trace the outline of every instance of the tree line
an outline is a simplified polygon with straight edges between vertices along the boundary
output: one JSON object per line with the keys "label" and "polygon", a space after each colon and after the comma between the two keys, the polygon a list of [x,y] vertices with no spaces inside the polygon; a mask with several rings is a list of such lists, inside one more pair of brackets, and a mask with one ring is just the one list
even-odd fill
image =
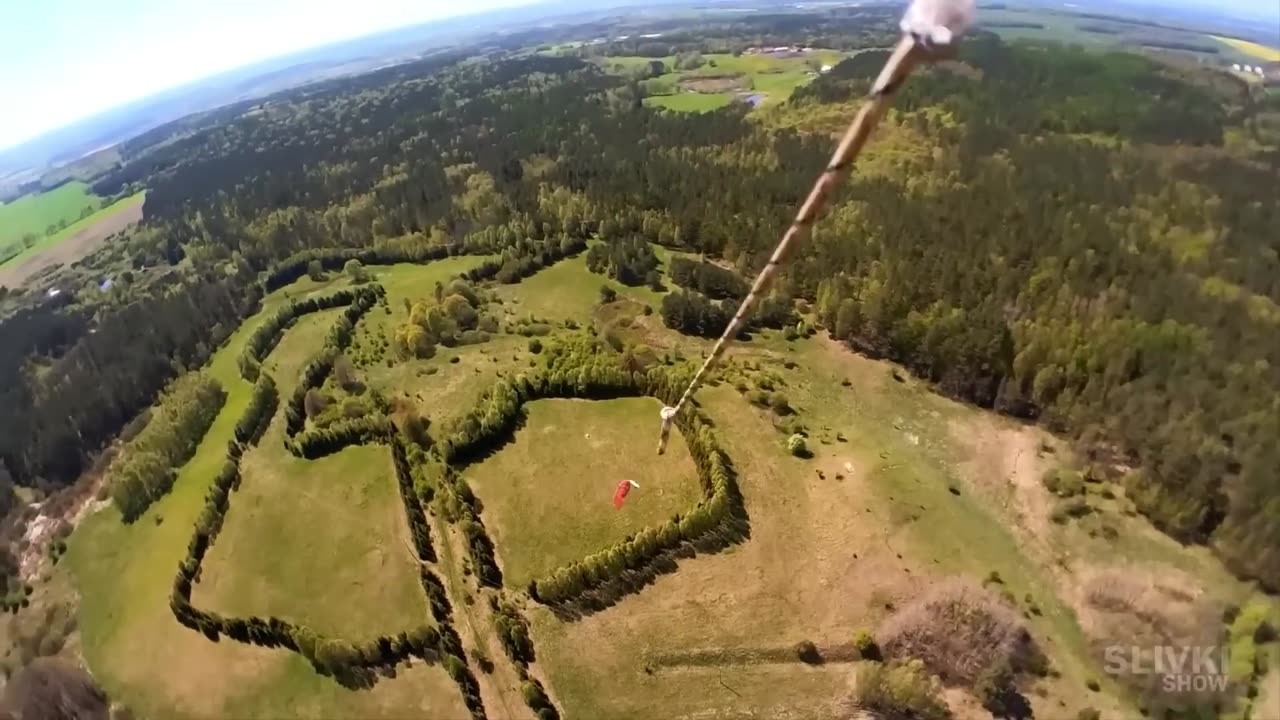
{"label": "tree line", "polygon": [[714,300],[741,300],[748,293],[750,286],[738,273],[706,261],[697,261],[687,257],[677,256],[670,260],[668,273],[675,285],[694,291]]}
{"label": "tree line", "polygon": [[175,380],[161,398],[145,428],[122,448],[119,462],[113,463],[109,470],[111,497],[127,523],[136,520],[152,503],[169,492],[179,470],[192,456],[225,403],[226,393],[217,381],[201,373],[190,373]]}
{"label": "tree line", "polygon": [[[300,654],[319,672],[350,686],[363,687],[373,682],[373,670],[392,667],[414,655],[428,662],[439,662],[458,686],[473,717],[481,720],[486,716],[476,680],[467,663],[461,640],[452,625],[452,611],[442,582],[423,562],[435,559],[423,513],[408,477],[408,468],[400,435],[388,422],[377,440],[391,446],[402,501],[420,563],[419,576],[437,627],[426,626],[364,641],[349,641],[321,635],[310,628],[275,617],[226,617],[191,605],[192,586],[199,581],[203,560],[220,532],[234,492],[241,482],[240,465],[246,445],[234,440],[228,444],[225,463],[207,491],[204,508],[196,520],[186,556],[178,566],[170,598],[170,609],[180,623],[216,641],[220,636],[265,647],[282,647]],[[237,426],[256,427],[264,423],[266,403],[251,402]],[[258,381],[264,386],[271,378],[264,373]]]}
{"label": "tree line", "polygon": [[[695,507],[656,528],[647,528],[628,540],[560,569],[548,577],[530,583],[529,594],[538,601],[563,608],[607,604],[640,585],[627,583],[644,577],[659,557],[669,558],[677,548],[698,543],[732,543],[739,538],[746,515],[733,474],[706,421],[695,413],[684,413],[676,421],[693,455],[704,494]],[[643,373],[627,371],[616,354],[607,351],[594,339],[576,338],[548,346],[546,370],[501,380],[478,400],[474,410],[451,425],[432,452],[438,453],[446,478],[458,478],[455,470],[497,449],[510,440],[526,403],[538,399],[571,397],[601,399],[650,395],[672,404],[688,378],[687,368],[675,372],[660,366]],[[469,488],[454,491],[472,497]],[[452,481],[453,486],[466,483],[459,478]]]}

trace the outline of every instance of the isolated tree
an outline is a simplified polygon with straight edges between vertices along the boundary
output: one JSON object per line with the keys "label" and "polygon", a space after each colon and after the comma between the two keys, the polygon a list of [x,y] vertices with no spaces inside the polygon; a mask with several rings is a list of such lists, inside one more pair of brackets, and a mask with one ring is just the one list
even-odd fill
{"label": "isolated tree", "polygon": [[347,262],[344,267],[344,271],[351,279],[353,284],[360,284],[367,283],[370,278],[367,270],[361,262],[357,259],[352,259]]}

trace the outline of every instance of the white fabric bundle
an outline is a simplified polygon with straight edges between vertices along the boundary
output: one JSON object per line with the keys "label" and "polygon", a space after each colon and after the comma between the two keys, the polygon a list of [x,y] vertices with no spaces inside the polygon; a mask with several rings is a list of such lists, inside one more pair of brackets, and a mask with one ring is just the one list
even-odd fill
{"label": "white fabric bundle", "polygon": [[914,0],[909,7],[900,24],[902,30],[932,45],[943,46],[949,45],[969,28],[975,18],[975,0]]}

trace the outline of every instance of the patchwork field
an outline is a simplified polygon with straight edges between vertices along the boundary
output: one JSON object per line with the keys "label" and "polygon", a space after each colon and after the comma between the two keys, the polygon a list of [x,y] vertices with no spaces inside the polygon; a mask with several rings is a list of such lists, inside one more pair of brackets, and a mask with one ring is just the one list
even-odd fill
{"label": "patchwork field", "polygon": [[[220,536],[206,558],[202,580],[193,594],[195,604],[229,616],[278,616],[305,624],[326,635],[348,638],[366,638],[421,625],[430,619],[417,579],[416,566],[407,550],[408,536],[389,455],[383,446],[356,446],[329,457],[307,462],[282,451],[283,425],[277,422],[244,460],[242,486]],[[282,392],[290,393],[300,368],[323,339],[341,310],[328,310],[301,319],[276,349],[269,372],[281,378]],[[378,606],[378,613],[352,612],[352,608]]]}
{"label": "patchwork field", "polygon": [[[480,668],[480,695],[491,717],[528,717],[522,687],[496,636],[489,602],[512,597],[530,622],[537,655],[528,672],[541,679],[565,718],[715,717],[833,717],[861,668],[853,648],[854,632],[874,629],[921,593],[959,575],[982,581],[1016,607],[1053,668],[1027,695],[1038,717],[1065,718],[1091,706],[1107,717],[1128,717],[1136,707],[1125,689],[1101,672],[1097,646],[1108,621],[1081,591],[1108,573],[1153,574],[1213,603],[1246,605],[1253,591],[1230,577],[1204,550],[1182,548],[1135,516],[1120,487],[1088,485],[1089,515],[1061,522],[1053,517],[1059,501],[1040,480],[1047,471],[1077,463],[1059,442],[1042,432],[945,399],[884,363],[864,359],[817,335],[789,341],[769,330],[738,346],[698,399],[736,473],[750,527],[746,539],[718,551],[680,558],[677,568],[606,609],[567,619],[523,595],[528,582],[682,512],[700,498],[693,464],[679,433],[665,457],[655,456],[657,400],[534,400],[513,439],[464,470],[503,569],[503,590],[478,585],[464,535],[432,511],[432,533],[463,645]],[[335,273],[321,282],[305,279],[274,294],[215,357],[209,371],[231,391],[226,407],[171,492],[135,524],[122,525],[114,508],[102,509],[73,536],[67,564],[82,595],[95,597],[81,618],[85,658],[109,691],[145,717],[466,717],[457,688],[440,667],[415,664],[365,690],[347,690],[291,652],[209,640],[177,624],[166,605],[172,575],[235,420],[249,401],[234,361],[249,332],[288,300],[348,287],[351,278]],[[274,614],[343,636],[387,632],[428,621],[385,446],[353,447],[319,461],[298,461],[282,449],[283,426],[278,416],[259,447],[245,455],[242,484],[194,593],[195,603],[226,614]],[[621,286],[589,271],[580,255],[560,262],[517,285],[492,287],[504,325],[531,314],[552,325],[547,344],[635,313],[633,331],[663,355],[697,359],[711,342],[672,333],[638,308],[660,305],[662,292]],[[385,352],[360,372],[371,386],[429,418],[436,437],[500,379],[546,362],[525,337],[501,332],[484,344],[442,349],[431,359],[405,361]],[[403,301],[421,299],[480,259],[455,258],[427,265],[368,268],[387,289],[389,313],[376,306],[357,327],[356,342],[364,359],[408,315]],[[340,309],[303,316],[264,363],[286,394]],[[811,458],[790,455],[785,442],[794,421],[806,429]],[[791,416],[749,402],[756,390],[785,394]],[[639,482],[621,511],[611,507],[612,491],[621,478]],[[795,648],[802,640],[814,643],[820,662],[802,662]],[[971,699],[956,701],[960,718],[984,717]],[[620,301],[600,306],[599,287],[619,289]]]}
{"label": "patchwork field", "polygon": [[81,182],[69,182],[53,190],[33,195],[27,195],[7,204],[0,204],[0,263],[5,259],[4,249],[16,243],[20,243],[25,235],[34,235],[42,239],[51,228],[56,233],[60,222],[64,227],[82,218],[83,213],[97,211],[102,205],[101,199],[92,194],[88,186]]}
{"label": "patchwork field", "polygon": [[0,260],[0,286],[17,287],[28,279],[51,267],[72,263],[86,256],[112,235],[141,220],[145,195],[145,191],[134,195],[102,208],[54,233],[44,237],[6,260]]}
{"label": "patchwork field", "polygon": [[[306,278],[268,297],[258,315],[246,322],[214,356],[207,371],[228,390],[228,401],[191,461],[182,468],[172,491],[133,524],[124,524],[112,505],[89,517],[71,538],[66,559],[57,572],[69,571],[80,596],[94,598],[81,612],[80,627],[85,659],[112,698],[120,698],[141,717],[206,718],[247,717],[463,717],[467,714],[455,684],[441,668],[417,663],[365,690],[350,690],[319,674],[297,654],[226,641],[216,643],[178,624],[167,606],[174,568],[181,561],[205,493],[223,461],[226,444],[249,401],[250,385],[242,380],[235,362],[247,338],[264,320],[292,298],[328,292],[347,283],[345,278],[331,277],[319,283]],[[400,551],[391,568],[412,560],[409,551],[389,529],[403,527],[403,513],[396,514],[397,525],[381,524],[361,512],[358,528],[316,517],[312,524],[292,512],[297,498],[285,496],[261,511],[296,520],[329,548],[357,535],[389,558]],[[229,513],[228,530],[242,523],[250,538],[223,578],[249,578],[237,564],[242,560],[259,563],[258,568],[287,567],[294,581],[304,583],[320,579],[276,547],[255,542],[253,532],[279,531],[254,522],[254,511],[246,501]],[[310,621],[332,621],[335,625],[382,626],[379,614],[356,611],[360,598],[340,587],[325,587],[310,595],[293,595],[292,607]],[[267,363],[268,371],[280,373],[282,384],[323,338],[333,317],[323,313],[305,317],[289,330]],[[337,484],[332,501],[314,497],[316,504],[355,520],[354,508],[336,509],[336,497],[358,495],[361,486],[345,487],[343,458],[337,458],[336,476],[321,477],[309,472],[288,481]],[[394,583],[384,594],[380,576],[360,576],[376,606],[396,596]],[[262,582],[253,601],[268,605],[283,601],[276,586]],[[420,589],[412,606],[406,596],[401,617],[414,617],[419,625],[430,619],[421,609]],[[274,426],[258,452],[284,454],[278,428]],[[314,546],[304,549],[314,564],[333,570]],[[385,473],[386,450],[380,449],[373,471]],[[219,581],[216,563],[210,563],[210,577],[217,586],[234,580]],[[249,493],[253,475],[250,470],[239,492]],[[251,492],[271,493],[269,486]]]}
{"label": "patchwork field", "polygon": [[634,73],[656,60],[665,63],[668,73],[643,81],[648,94],[645,104],[683,112],[705,112],[726,106],[735,101],[750,102],[756,107],[766,107],[783,103],[794,90],[815,78],[823,66],[833,66],[847,55],[834,50],[816,49],[804,54],[780,55],[769,53],[735,55],[729,54],[710,54],[703,56],[705,64],[693,70],[675,70],[676,57],[656,58],[625,56],[599,57],[600,64],[610,71],[621,74]]}

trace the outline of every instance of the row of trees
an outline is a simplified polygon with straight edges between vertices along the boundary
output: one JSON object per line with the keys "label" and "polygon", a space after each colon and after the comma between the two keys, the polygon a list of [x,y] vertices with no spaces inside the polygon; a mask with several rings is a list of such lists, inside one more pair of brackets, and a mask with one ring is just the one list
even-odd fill
{"label": "row of trees", "polygon": [[[556,342],[546,349],[547,367],[543,371],[500,381],[480,398],[475,409],[453,424],[436,446],[448,485],[458,496],[473,497],[454,470],[510,441],[526,402],[544,398],[577,397],[596,399],[651,395],[671,403],[687,380],[687,373],[658,366],[646,372],[629,372],[621,363],[619,354],[609,352],[595,339],[580,337]],[[736,541],[745,513],[731,471],[706,422],[696,415],[684,414],[677,423],[694,457],[705,496],[689,513],[676,516],[659,528],[648,528],[629,540],[559,570],[550,577],[530,583],[529,592],[535,599],[553,605],[567,605],[594,591],[591,601],[598,602],[627,591],[621,582],[629,574],[644,573],[656,559],[686,543],[705,541],[712,535],[721,542]],[[471,518],[463,519],[464,529]]]}
{"label": "row of trees", "polygon": [[234,432],[235,440],[243,445],[256,445],[268,427],[278,408],[279,400],[278,390],[274,380],[268,373],[260,373],[254,386],[249,404],[244,414],[237,423]]}
{"label": "row of trees", "polygon": [[[503,284],[515,284],[562,259],[576,255],[586,249],[586,241],[582,238],[563,235],[559,237],[548,236],[541,240],[526,238],[523,242],[499,247],[502,256],[497,260],[488,260],[466,273],[466,277],[473,282],[485,279],[492,279]],[[468,239],[479,247],[485,247],[482,240],[472,236]]]}
{"label": "row of trees", "polygon": [[[318,672],[333,676],[341,683],[365,687],[371,680],[373,670],[393,666],[413,655],[429,662],[439,662],[459,687],[473,718],[483,720],[485,714],[477,680],[467,664],[460,637],[452,627],[452,611],[442,581],[424,564],[420,566],[419,577],[438,628],[424,626],[408,631],[357,642],[323,636],[308,627],[274,617],[226,617],[194,607],[191,603],[192,586],[199,581],[203,559],[221,531],[231,495],[240,483],[240,463],[246,446],[237,440],[228,444],[226,461],[206,495],[205,506],[196,521],[185,559],[177,568],[169,605],[178,621],[216,641],[221,634],[240,642],[269,647],[282,647],[303,655]],[[414,491],[402,440],[389,422],[382,418],[376,439],[391,446],[406,516],[420,561],[434,561],[435,557],[422,510]],[[238,427],[257,427],[269,421],[268,402],[254,399],[238,423]],[[261,375],[258,387],[274,387],[267,374]]]}
{"label": "row of trees", "polygon": [[659,271],[659,261],[652,246],[640,237],[627,237],[595,245],[588,251],[586,261],[587,267],[591,272],[606,275],[627,286],[648,285],[656,289],[661,288],[661,275]]}
{"label": "row of trees", "polygon": [[119,462],[113,464],[109,471],[112,498],[126,522],[131,522],[140,516],[151,504],[169,491],[176,477],[177,469],[193,456],[197,447],[225,403],[226,393],[217,381],[201,373],[190,373],[173,382],[161,399],[146,427],[122,449]]}
{"label": "row of trees", "polygon": [[[667,327],[687,335],[711,338],[721,336],[737,311],[739,303],[732,300],[712,301],[700,293],[690,290],[683,290],[665,295],[660,309],[664,323]],[[791,299],[784,297],[772,296],[761,299],[753,310],[744,332],[764,327],[784,328],[795,323],[796,318]]]}
{"label": "row of trees", "polygon": [[321,385],[333,369],[336,360],[350,342],[355,325],[374,305],[385,298],[385,289],[380,285],[375,284],[362,287],[354,291],[352,302],[335,322],[320,350],[302,369],[299,382],[291,395],[286,407],[286,444],[293,452],[296,448],[290,441],[306,427],[306,400],[308,393]]}
{"label": "row of trees", "polygon": [[302,316],[336,307],[349,306],[358,298],[366,294],[378,294],[371,286],[369,288],[347,289],[338,291],[329,295],[291,301],[265,320],[250,336],[246,341],[238,362],[242,377],[251,382],[256,381],[261,363],[271,352],[283,336],[284,332]]}
{"label": "row of trees", "polygon": [[669,264],[669,275],[675,285],[698,292],[712,299],[719,300],[739,300],[746,296],[750,288],[749,284],[737,273],[709,262],[697,261],[686,257],[678,256],[672,258]]}

